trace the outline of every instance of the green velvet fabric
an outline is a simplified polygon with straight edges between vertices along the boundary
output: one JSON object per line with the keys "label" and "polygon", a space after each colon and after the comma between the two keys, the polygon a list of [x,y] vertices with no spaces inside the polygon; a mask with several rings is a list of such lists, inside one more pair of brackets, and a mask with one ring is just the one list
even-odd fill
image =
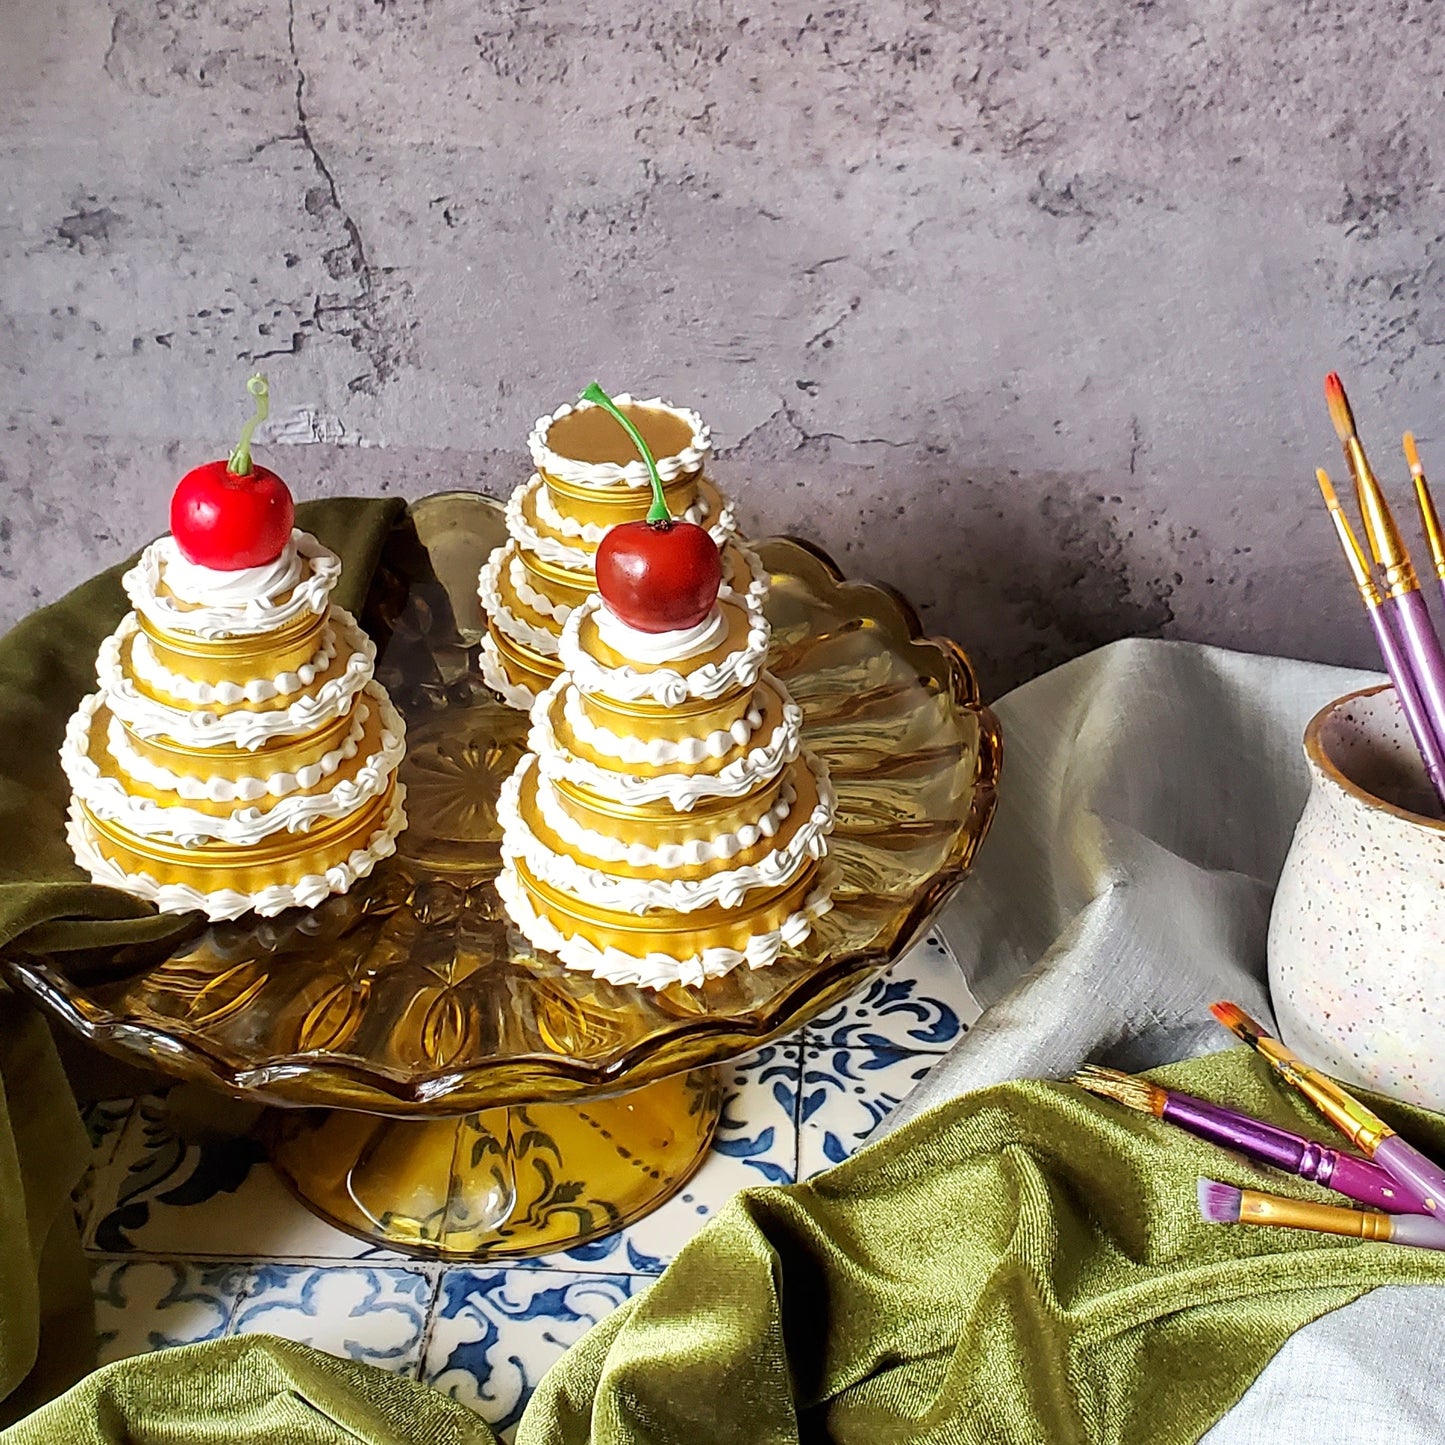
{"label": "green velvet fabric", "polygon": [[[937,1107],[809,1184],[744,1191],[682,1253],[660,1280],[594,1329],[546,1376],[518,1428],[518,1445],[792,1445],[796,1442],[1075,1442],[1164,1445],[1195,1440],[1227,1409],[1294,1329],[1378,1283],[1445,1282],[1445,1259],[1430,1253],[1285,1231],[1204,1226],[1197,1218],[1194,1183],[1199,1173],[1322,1198],[1311,1187],[1263,1174],[1175,1130],[1055,1083],[1003,1084]],[[119,1361],[51,1399],[84,1370],[93,1341],[81,1259],[66,1199],[85,1166],[88,1146],[45,1029],[16,997],[0,993],[0,1410],[11,1425],[0,1445],[106,1442],[369,1442],[487,1442],[492,1436],[469,1410],[415,1383],[266,1336],[220,1341]],[[62,953],[65,966],[92,967],[119,947],[157,945],[186,925],[82,880],[63,843],[64,782],[55,759],[66,717],[90,682],[95,647],[124,611],[117,570],[86,584],[0,641],[0,729],[11,742],[0,759],[0,944]],[[1253,1054],[1237,1049],[1163,1070],[1159,1078],[1328,1139],[1316,1118],[1269,1080]],[[301,521],[343,554],[353,608],[397,514],[388,504],[331,501],[302,508]],[[1445,1119],[1397,1107],[1383,1111],[1420,1145],[1445,1156]]]}
{"label": "green velvet fabric", "polygon": [[100,1369],[65,1396],[0,1435],[6,1445],[246,1445],[493,1445],[495,1437],[469,1408],[411,1381],[358,1362],[335,1358],[287,1340],[261,1335],[191,1345],[123,1360]]}
{"label": "green velvet fabric", "polygon": [[[1030,1081],[1000,1085],[936,1108],[808,1184],[743,1192],[685,1248],[658,1283],[595,1327],[543,1381],[521,1424],[517,1442],[779,1445],[828,1440],[845,1445],[899,1441],[1034,1445],[1172,1445],[1195,1441],[1235,1401],[1293,1330],[1378,1283],[1445,1282],[1445,1256],[1294,1231],[1204,1225],[1194,1202],[1200,1173],[1277,1192],[1341,1201],[1283,1176],[1265,1174],[1171,1127],[1059,1084]],[[1272,1083],[1252,1052],[1238,1048],[1162,1070],[1154,1077],[1328,1140],[1319,1120]],[[1413,1110],[1381,1108],[1414,1141],[1445,1155],[1445,1120]]]}

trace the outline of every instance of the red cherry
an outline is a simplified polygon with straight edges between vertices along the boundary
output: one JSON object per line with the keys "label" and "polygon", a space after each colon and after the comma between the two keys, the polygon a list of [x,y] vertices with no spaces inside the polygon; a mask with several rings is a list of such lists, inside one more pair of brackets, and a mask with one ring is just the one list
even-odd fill
{"label": "red cherry", "polygon": [[650,634],[694,627],[708,617],[717,600],[722,578],[720,551],[706,529],[685,521],[652,522],[638,521],[615,526],[605,534],[596,554],[596,572],[599,591],[610,610],[627,625]]}
{"label": "red cherry", "polygon": [[294,523],[294,502],[285,482],[267,468],[255,464],[245,476],[231,472],[227,461],[217,460],[190,471],[178,484],[171,500],[170,527],[181,552],[191,563],[226,572],[264,565],[278,559],[290,538]]}

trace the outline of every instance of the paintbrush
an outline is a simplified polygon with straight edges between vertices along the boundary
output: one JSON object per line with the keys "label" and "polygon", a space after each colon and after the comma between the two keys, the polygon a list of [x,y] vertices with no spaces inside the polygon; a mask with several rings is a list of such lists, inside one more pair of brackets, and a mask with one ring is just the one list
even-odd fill
{"label": "paintbrush", "polygon": [[1445,744],[1437,736],[1428,716],[1411,668],[1385,612],[1381,593],[1327,474],[1323,469],[1317,469],[1316,476],[1357,589],[1374,629],[1379,648],[1427,774],[1441,803],[1445,807]]}
{"label": "paintbrush", "polygon": [[1200,1177],[1198,1184],[1198,1206],[1201,1217],[1208,1223],[1266,1225],[1299,1229],[1445,1251],[1445,1220],[1414,1215],[1381,1214],[1284,1198]]}
{"label": "paintbrush", "polygon": [[1437,1216],[1445,1205],[1445,1171],[1408,1143],[1339,1084],[1303,1062],[1281,1042],[1271,1036],[1234,1003],[1220,1001],[1209,1007],[1217,1020],[1261,1055],[1282,1079],[1302,1093],[1329,1122],[1419,1198],[1426,1211]]}
{"label": "paintbrush", "polygon": [[1383,606],[1389,613],[1416,682],[1425,714],[1441,747],[1445,749],[1445,657],[1432,624],[1409,553],[1357,435],[1353,415],[1339,375],[1331,371],[1325,381],[1326,397],[1333,425],[1341,441],[1353,477],[1371,553],[1383,576]]}
{"label": "paintbrush", "polygon": [[1151,1114],[1205,1140],[1316,1183],[1365,1204],[1391,1212],[1425,1213],[1423,1203],[1383,1168],[1237,1111],[1115,1070],[1088,1065],[1073,1075],[1073,1082],[1096,1095],[1109,1098],[1139,1112]]}
{"label": "paintbrush", "polygon": [[1406,431],[1403,436],[1403,449],[1414,484],[1417,504],[1423,530],[1442,592],[1445,596],[1445,539],[1420,458],[1413,433]]}

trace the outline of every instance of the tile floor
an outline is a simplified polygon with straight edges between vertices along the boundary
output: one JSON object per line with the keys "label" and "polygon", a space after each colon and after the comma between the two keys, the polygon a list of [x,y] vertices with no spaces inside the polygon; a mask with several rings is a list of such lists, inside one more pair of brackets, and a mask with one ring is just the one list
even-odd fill
{"label": "tile floor", "polygon": [[808,1178],[854,1152],[975,1019],[979,1010],[945,944],[934,934],[867,990],[798,1033],[739,1060],[729,1068],[729,1095],[711,1153],[685,1190],[647,1218],[607,1238],[572,1251],[513,1264],[458,1266],[422,1262],[369,1246],[315,1218],[282,1187],[257,1146],[243,1137],[185,1143],[171,1127],[168,1101],[162,1096],[102,1102],[88,1112],[96,1160],[76,1201],[93,1267],[102,1360],[245,1331],[271,1332],[421,1379],[476,1408],[495,1427],[509,1433],[542,1373],[595,1322],[648,1285],[692,1234],[740,1187]]}

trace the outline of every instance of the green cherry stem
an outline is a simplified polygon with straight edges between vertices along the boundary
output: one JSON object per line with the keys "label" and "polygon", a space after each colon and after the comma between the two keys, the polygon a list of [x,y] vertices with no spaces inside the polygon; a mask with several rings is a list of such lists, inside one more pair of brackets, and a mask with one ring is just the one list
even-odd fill
{"label": "green cherry stem", "polygon": [[638,430],[597,383],[593,382],[583,391],[581,399],[591,402],[605,410],[626,431],[647,467],[653,490],[653,501],[645,520],[653,524],[667,524],[672,522],[659,473],[651,452]]}
{"label": "green cherry stem", "polygon": [[231,454],[227,469],[230,474],[238,476],[247,476],[252,473],[251,440],[256,427],[267,419],[269,412],[269,388],[266,376],[259,373],[252,376],[247,383],[247,389],[255,401],[255,412],[243,427],[239,442]]}

